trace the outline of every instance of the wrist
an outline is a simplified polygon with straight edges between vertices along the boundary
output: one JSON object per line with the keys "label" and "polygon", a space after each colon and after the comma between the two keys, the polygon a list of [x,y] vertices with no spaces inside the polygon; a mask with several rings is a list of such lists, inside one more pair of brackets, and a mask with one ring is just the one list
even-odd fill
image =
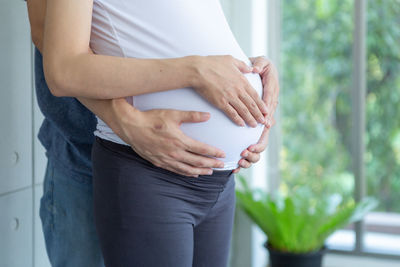
{"label": "wrist", "polygon": [[111,99],[111,109],[109,121],[108,125],[117,135],[121,137],[125,136],[125,130],[129,124],[129,129],[132,125],[141,124],[137,122],[142,118],[142,112],[141,112],[135,108],[130,104],[123,98],[117,99]]}
{"label": "wrist", "polygon": [[187,56],[182,58],[182,66],[183,68],[181,73],[185,73],[185,82],[187,85],[187,87],[193,87],[195,88],[199,86],[200,82],[200,74],[199,76],[200,70],[201,60],[202,56],[193,55],[191,56]]}

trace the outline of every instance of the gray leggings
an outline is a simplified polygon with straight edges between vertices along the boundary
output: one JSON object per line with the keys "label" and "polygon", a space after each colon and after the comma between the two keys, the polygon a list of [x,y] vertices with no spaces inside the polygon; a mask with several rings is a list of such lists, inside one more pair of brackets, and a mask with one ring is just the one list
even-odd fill
{"label": "gray leggings", "polygon": [[183,176],[157,167],[139,156],[129,147],[101,139],[97,137],[92,151],[95,221],[106,266],[113,267],[221,267],[227,266],[235,206],[235,183],[232,171],[215,171],[213,175],[194,178]]}

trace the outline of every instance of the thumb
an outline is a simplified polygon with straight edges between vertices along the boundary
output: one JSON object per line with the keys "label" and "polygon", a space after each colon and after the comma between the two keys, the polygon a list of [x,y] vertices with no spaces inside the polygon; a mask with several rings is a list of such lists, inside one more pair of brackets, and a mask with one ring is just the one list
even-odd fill
{"label": "thumb", "polygon": [[189,111],[178,111],[178,116],[179,122],[183,123],[184,122],[188,123],[190,122],[194,123],[199,122],[204,122],[210,119],[210,113],[205,112]]}
{"label": "thumb", "polygon": [[244,61],[238,60],[236,58],[235,63],[235,64],[242,73],[248,73],[252,72],[253,68],[252,67],[247,65]]}

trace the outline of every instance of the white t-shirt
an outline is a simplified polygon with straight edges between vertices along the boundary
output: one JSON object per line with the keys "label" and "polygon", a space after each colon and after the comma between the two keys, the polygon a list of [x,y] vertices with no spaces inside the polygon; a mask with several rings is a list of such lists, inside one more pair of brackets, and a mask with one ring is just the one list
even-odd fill
{"label": "white t-shirt", "polygon": [[[250,62],[238,44],[232,33],[224,15],[219,0],[144,0],[94,0],[90,46],[96,54],[138,58],[173,58],[191,55],[225,55],[229,54],[245,62],[250,66]],[[175,90],[141,95],[126,99],[140,110],[159,109],[169,109],[203,111],[209,112],[212,117],[205,123],[185,123],[181,125],[182,131],[190,137],[221,149],[226,153],[224,169],[235,169],[240,158],[240,153],[251,144],[257,143],[264,126],[260,124],[255,128],[237,126],[222,112],[210,104],[191,88],[179,88]],[[102,121],[98,117],[98,124],[95,133],[99,137],[122,144],[126,144]],[[262,83],[258,74],[245,74],[249,81],[261,97],[262,91]]]}

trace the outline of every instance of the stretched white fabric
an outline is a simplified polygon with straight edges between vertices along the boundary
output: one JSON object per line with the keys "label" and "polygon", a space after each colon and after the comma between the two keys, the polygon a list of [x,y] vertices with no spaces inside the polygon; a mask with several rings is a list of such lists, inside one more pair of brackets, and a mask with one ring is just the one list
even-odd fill
{"label": "stretched white fabric", "polygon": [[[247,63],[251,64],[234,37],[224,15],[222,8],[218,0],[94,0],[90,46],[96,54],[138,58],[173,58],[191,55],[231,55]],[[223,150],[226,154],[224,169],[233,169],[237,167],[241,152],[250,145],[257,143],[264,126],[260,124],[255,128],[237,126],[222,112],[210,104],[191,88],[177,88],[176,90],[147,94],[126,98],[130,103],[140,110],[161,109],[173,109],[191,111],[203,111],[211,113],[211,117],[207,122],[199,123],[185,123],[181,125],[182,131],[190,137]],[[98,117],[98,124],[95,134],[100,137],[118,143],[127,145]],[[261,97],[262,91],[262,85],[259,74],[245,74],[250,83]]]}

